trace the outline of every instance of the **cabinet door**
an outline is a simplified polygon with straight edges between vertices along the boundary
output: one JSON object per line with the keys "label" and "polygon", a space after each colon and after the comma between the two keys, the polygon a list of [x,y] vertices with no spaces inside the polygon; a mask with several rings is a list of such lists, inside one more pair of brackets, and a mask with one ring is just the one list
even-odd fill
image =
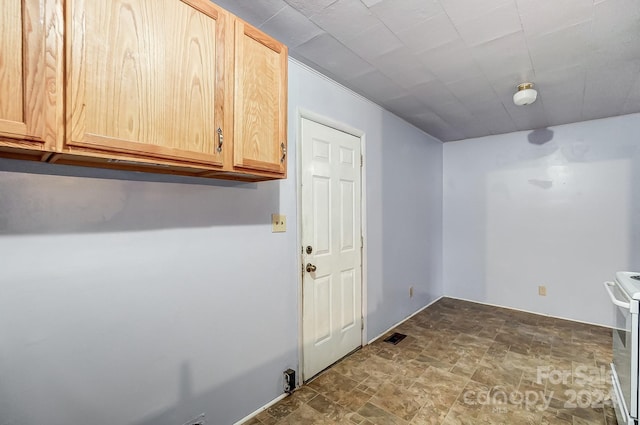
{"label": "cabinet door", "polygon": [[235,26],[235,65],[234,104],[234,167],[282,175],[286,174],[287,61],[287,47],[242,21],[237,19]]}
{"label": "cabinet door", "polygon": [[68,51],[67,120],[67,150],[71,152],[76,148],[112,153],[114,157],[138,157],[166,159],[179,162],[209,166],[222,166],[224,144],[218,129],[224,129],[223,91],[225,74],[224,47],[224,27],[229,15],[207,0],[112,0],[108,1],[70,0],[67,12]]}
{"label": "cabinet door", "polygon": [[3,0],[0,16],[0,141],[4,145],[20,141],[21,148],[45,149],[53,146],[61,125],[62,105],[58,105],[57,98],[62,79],[58,62],[61,57],[62,45],[61,26],[58,21],[55,8],[56,2],[49,0]]}

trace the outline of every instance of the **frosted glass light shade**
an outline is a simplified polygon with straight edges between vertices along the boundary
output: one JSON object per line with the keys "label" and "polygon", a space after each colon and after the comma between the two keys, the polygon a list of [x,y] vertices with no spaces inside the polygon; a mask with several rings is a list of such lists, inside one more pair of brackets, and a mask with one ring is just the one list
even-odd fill
{"label": "frosted glass light shade", "polygon": [[518,86],[518,90],[513,96],[513,101],[515,105],[519,106],[528,105],[536,101],[537,95],[537,91],[533,87],[533,83],[523,83]]}

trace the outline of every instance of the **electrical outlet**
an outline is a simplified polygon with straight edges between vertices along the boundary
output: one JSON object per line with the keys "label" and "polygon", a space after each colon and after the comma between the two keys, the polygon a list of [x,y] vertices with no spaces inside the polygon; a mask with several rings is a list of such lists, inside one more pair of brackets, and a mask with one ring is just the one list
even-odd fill
{"label": "electrical outlet", "polygon": [[409,294],[410,298],[412,298],[414,294],[414,288],[412,285],[409,289]]}
{"label": "electrical outlet", "polygon": [[539,295],[542,296],[546,296],[547,294],[546,286],[539,286],[538,289]]}
{"label": "electrical outlet", "polygon": [[272,214],[271,218],[272,226],[272,231],[273,233],[280,232],[286,232],[286,216],[284,215],[276,214]]}

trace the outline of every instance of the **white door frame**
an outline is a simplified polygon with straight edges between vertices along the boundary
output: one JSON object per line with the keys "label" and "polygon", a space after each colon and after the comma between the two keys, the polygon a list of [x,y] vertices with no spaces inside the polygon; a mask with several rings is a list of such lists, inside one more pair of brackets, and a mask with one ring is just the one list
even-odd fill
{"label": "white door frame", "polygon": [[[363,327],[361,334],[361,345],[365,346],[368,342],[366,337],[368,328],[367,307],[367,240],[366,228],[366,168],[367,164],[365,151],[366,143],[366,135],[363,131],[333,119],[302,108],[297,108],[297,132],[296,137],[298,142],[296,146],[296,173],[297,219],[297,249],[302,249],[302,198],[301,193],[302,171],[302,151],[301,147],[302,135],[302,119],[306,119],[317,123],[352,135],[360,139],[361,154],[364,159],[361,169],[361,233],[363,240],[362,255],[361,260],[362,264],[361,277],[361,294],[362,298],[361,305],[361,311]],[[297,255],[298,309],[298,356],[299,360],[298,369],[299,383],[303,383],[306,378],[302,376],[304,359],[303,340],[303,313],[302,309],[303,303],[303,277],[302,270],[303,264],[301,251],[296,251]]]}

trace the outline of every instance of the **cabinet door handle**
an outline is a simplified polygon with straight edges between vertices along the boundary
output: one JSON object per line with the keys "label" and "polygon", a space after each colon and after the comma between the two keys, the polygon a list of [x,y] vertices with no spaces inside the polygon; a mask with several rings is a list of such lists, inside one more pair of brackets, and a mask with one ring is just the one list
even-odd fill
{"label": "cabinet door handle", "polygon": [[223,140],[223,132],[221,128],[219,128],[217,129],[218,139],[218,143],[217,152],[220,153],[222,152]]}
{"label": "cabinet door handle", "polygon": [[282,156],[280,160],[280,161],[282,164],[285,160],[287,152],[286,146],[285,145],[283,141],[281,144],[281,146]]}

